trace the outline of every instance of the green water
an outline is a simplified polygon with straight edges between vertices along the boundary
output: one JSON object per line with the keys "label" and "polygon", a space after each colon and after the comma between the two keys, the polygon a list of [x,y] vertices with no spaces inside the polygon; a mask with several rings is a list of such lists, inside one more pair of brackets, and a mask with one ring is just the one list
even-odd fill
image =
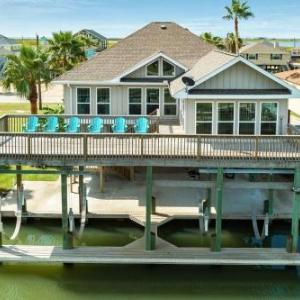
{"label": "green water", "polygon": [[[103,299],[107,300],[128,299],[228,299],[300,299],[300,271],[294,268],[246,267],[224,267],[220,268],[212,267],[164,266],[90,265],[76,265],[72,267],[64,267],[60,265],[27,265],[5,264],[0,267],[0,300],[5,299],[14,300],[33,299],[52,300]],[[119,221],[90,222],[81,245],[122,245],[134,240],[142,235],[142,230],[127,222]],[[16,243],[49,245],[53,244],[59,245],[61,241],[61,233],[59,223],[36,221],[23,227],[19,239]],[[163,227],[160,231],[160,235],[181,246],[198,246],[209,242],[206,238],[200,239],[196,222],[177,222]],[[223,242],[229,246],[248,245],[255,246],[250,231],[248,237],[241,233],[243,226],[247,232],[249,226],[244,223],[233,223],[228,225],[224,224],[224,237]],[[269,242],[279,244],[285,241],[285,230],[289,225],[274,226],[274,239]],[[6,223],[5,230],[7,235],[11,233],[14,225]]]}

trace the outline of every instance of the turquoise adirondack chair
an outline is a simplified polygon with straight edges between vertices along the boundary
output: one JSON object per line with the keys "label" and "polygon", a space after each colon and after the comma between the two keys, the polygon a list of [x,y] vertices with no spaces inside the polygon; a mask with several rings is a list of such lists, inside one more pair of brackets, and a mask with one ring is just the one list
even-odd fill
{"label": "turquoise adirondack chair", "polygon": [[112,127],[113,134],[114,133],[125,133],[127,129],[126,121],[125,118],[121,117],[117,117],[119,118],[116,118],[114,123]]}
{"label": "turquoise adirondack chair", "polygon": [[44,132],[53,133],[53,132],[57,132],[59,128],[59,122],[58,117],[54,116],[52,116],[47,118],[47,123],[43,126]]}
{"label": "turquoise adirondack chair", "polygon": [[23,132],[37,132],[39,125],[39,118],[35,116],[30,116],[27,121],[27,123],[23,125]]}
{"label": "turquoise adirondack chair", "polygon": [[69,133],[78,133],[80,130],[80,119],[77,117],[71,117],[68,122],[68,124],[64,126],[66,132]]}
{"label": "turquoise adirondack chair", "polygon": [[89,133],[101,133],[103,130],[103,119],[99,117],[96,117],[92,119],[88,127],[88,129],[87,127]]}
{"label": "turquoise adirondack chair", "polygon": [[149,122],[147,118],[141,117],[142,118],[138,118],[135,123],[134,128],[135,133],[139,133],[141,134],[148,133],[149,129],[150,125],[149,127]]}

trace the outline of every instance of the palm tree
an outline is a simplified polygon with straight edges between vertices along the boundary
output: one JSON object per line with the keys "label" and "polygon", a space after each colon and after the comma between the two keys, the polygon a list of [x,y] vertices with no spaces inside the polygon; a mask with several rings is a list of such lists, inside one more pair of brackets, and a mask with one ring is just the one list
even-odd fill
{"label": "palm tree", "polygon": [[251,11],[247,1],[246,2],[242,2],[239,0],[232,0],[231,6],[230,7],[226,6],[225,8],[228,14],[223,17],[226,20],[234,20],[235,43],[236,54],[237,53],[239,52],[239,41],[238,43],[239,35],[239,20],[243,20],[242,19],[246,20],[251,17],[254,17],[254,15]]}
{"label": "palm tree", "polygon": [[[225,48],[228,52],[235,53],[237,53],[238,52],[236,48],[236,43],[235,34],[233,33],[228,33],[226,37],[223,41]],[[243,42],[241,38],[238,39],[238,43],[239,49],[243,44]]]}
{"label": "palm tree", "polygon": [[215,46],[219,49],[224,50],[225,48],[223,41],[223,39],[221,37],[215,36],[210,32],[204,32],[200,37],[200,38],[208,43],[213,45]]}
{"label": "palm tree", "polygon": [[51,58],[51,64],[52,68],[56,71],[57,75],[61,74],[73,68],[77,64],[85,60],[86,60],[85,53],[85,47],[95,44],[92,41],[86,38],[83,39],[82,36],[75,36],[70,32],[63,32],[61,31],[57,33],[53,33],[53,38],[49,40],[49,51]]}
{"label": "palm tree", "polygon": [[51,79],[51,74],[48,67],[48,57],[47,53],[38,48],[23,45],[20,50],[19,56],[13,55],[7,55],[7,62],[3,73],[2,84],[5,89],[9,89],[12,85],[17,93],[21,96],[25,98],[30,101],[31,109],[31,114],[37,114],[37,104],[38,100],[37,83],[40,78],[42,83],[47,85]]}

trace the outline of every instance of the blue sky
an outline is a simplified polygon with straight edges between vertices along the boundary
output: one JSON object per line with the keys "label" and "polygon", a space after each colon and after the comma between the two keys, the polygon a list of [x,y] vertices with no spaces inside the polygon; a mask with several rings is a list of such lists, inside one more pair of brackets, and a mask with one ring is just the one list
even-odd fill
{"label": "blue sky", "polygon": [[[232,23],[223,20],[224,8],[231,0],[0,0],[0,33],[9,36],[21,36],[28,37],[37,34],[49,36],[53,31],[66,30],[78,31],[83,28],[91,28],[108,37],[123,37],[151,21],[174,21],[188,28],[194,33],[199,34],[205,31],[210,31],[219,35],[225,35],[227,31],[232,31]],[[241,22],[241,36],[246,37],[286,37],[291,38],[296,37],[300,38],[300,0],[248,0],[249,4],[255,14],[255,19]]]}

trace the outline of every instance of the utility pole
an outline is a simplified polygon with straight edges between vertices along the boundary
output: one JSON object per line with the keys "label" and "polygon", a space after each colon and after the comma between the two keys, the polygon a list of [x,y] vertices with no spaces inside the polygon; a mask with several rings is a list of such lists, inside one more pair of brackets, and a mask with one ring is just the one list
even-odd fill
{"label": "utility pole", "polygon": [[[42,102],[42,97],[41,84],[41,80],[39,75],[38,82],[38,94],[39,106],[39,110],[42,110],[43,109]],[[39,47],[39,36],[40,35],[36,34],[36,46],[38,50]]]}

